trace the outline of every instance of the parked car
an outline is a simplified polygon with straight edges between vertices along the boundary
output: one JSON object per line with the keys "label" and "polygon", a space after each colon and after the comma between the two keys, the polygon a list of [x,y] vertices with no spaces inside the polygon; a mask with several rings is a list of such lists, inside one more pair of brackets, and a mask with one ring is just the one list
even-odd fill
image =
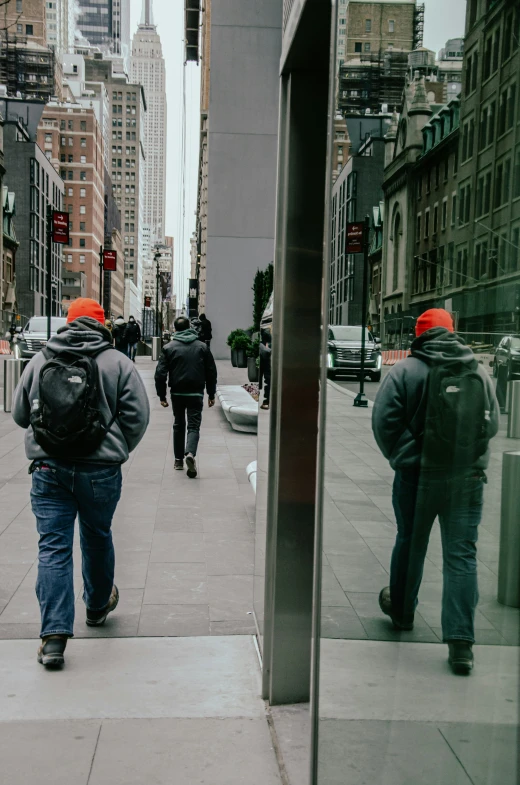
{"label": "parked car", "polygon": [[[17,336],[14,348],[14,356],[20,358],[31,358],[45,346],[47,342],[47,316],[33,316],[27,323],[23,329]],[[66,317],[51,317],[51,335],[55,335],[60,327],[66,325]]]}
{"label": "parked car", "polygon": [[495,358],[493,365],[493,375],[497,378],[502,367],[507,369],[507,380],[520,379],[520,336],[508,335],[502,339],[496,351]]}
{"label": "parked car", "polygon": [[[339,374],[356,376],[360,379],[361,373],[362,326],[350,326],[334,325],[329,327],[328,344],[328,378],[334,378]],[[365,376],[369,376],[372,381],[377,382],[381,381],[382,358],[379,344],[369,330],[365,328]]]}

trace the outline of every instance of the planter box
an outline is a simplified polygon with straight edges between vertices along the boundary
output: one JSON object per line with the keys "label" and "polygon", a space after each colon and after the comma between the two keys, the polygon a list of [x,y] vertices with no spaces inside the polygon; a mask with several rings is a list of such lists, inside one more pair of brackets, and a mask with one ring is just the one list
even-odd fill
{"label": "planter box", "polygon": [[241,368],[247,368],[247,357],[245,348],[236,350],[236,367]]}
{"label": "planter box", "polygon": [[258,382],[259,370],[256,364],[256,358],[251,358],[251,357],[247,359],[248,380],[252,383]]}
{"label": "planter box", "polygon": [[233,367],[237,367],[237,352],[235,349],[231,349],[231,363]]}

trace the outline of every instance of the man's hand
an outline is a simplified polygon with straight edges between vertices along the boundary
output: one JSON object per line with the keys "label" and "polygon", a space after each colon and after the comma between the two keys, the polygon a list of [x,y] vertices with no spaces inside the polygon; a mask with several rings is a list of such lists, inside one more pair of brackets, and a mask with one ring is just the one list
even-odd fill
{"label": "man's hand", "polygon": [[215,404],[215,399],[208,399],[208,404],[209,408],[212,408]]}
{"label": "man's hand", "polygon": [[167,408],[168,408],[169,405],[167,400],[161,400],[160,402],[162,407]]}

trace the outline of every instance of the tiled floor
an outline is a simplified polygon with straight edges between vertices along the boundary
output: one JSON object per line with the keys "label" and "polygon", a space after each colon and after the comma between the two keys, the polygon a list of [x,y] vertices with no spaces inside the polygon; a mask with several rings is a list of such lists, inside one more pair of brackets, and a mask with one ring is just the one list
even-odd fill
{"label": "tiled floor", "polygon": [[[84,625],[79,546],[75,546],[75,579],[78,596],[75,632],[76,637],[191,636],[252,633],[254,520],[254,496],[244,469],[256,456],[256,437],[232,431],[219,406],[204,410],[197,481],[188,479],[185,473],[174,472],[171,433],[172,409],[162,410],[155,395],[152,362],[145,358],[137,361],[153,405],[150,425],[144,439],[124,468],[123,495],[115,516],[113,529],[116,551],[116,578],[121,594],[120,606],[105,628],[89,629]],[[17,428],[9,415],[0,412],[0,638],[36,638],[39,632],[39,612],[34,590],[36,576],[37,536],[29,500],[30,482],[23,445],[23,431]],[[245,371],[232,369],[227,362],[219,364],[223,383],[246,382]]]}
{"label": "tiled floor", "polygon": [[[324,637],[426,642],[441,642],[442,552],[438,522],[432,531],[414,631],[405,633],[396,632],[379,610],[378,599],[379,590],[389,582],[388,570],[395,534],[395,521],[391,501],[391,485],[394,474],[378,449],[371,431],[371,410],[352,407],[353,394],[335,385],[328,385],[326,459],[322,630]],[[492,456],[488,472],[483,519],[479,531],[478,560],[480,602],[476,616],[476,640],[480,644],[520,645],[520,612],[516,609],[502,606],[496,601],[497,592],[500,521],[501,465],[503,452],[520,449],[520,441],[506,438],[504,417],[500,433],[492,442]]]}

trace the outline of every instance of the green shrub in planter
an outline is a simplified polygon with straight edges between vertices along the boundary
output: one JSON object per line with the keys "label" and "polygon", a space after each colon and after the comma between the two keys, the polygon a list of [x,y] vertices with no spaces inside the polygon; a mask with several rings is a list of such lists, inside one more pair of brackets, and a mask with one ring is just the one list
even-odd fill
{"label": "green shrub in planter", "polygon": [[227,341],[227,345],[231,348],[233,348],[233,344],[236,338],[240,335],[245,335],[245,331],[241,329],[234,329],[228,336]]}

